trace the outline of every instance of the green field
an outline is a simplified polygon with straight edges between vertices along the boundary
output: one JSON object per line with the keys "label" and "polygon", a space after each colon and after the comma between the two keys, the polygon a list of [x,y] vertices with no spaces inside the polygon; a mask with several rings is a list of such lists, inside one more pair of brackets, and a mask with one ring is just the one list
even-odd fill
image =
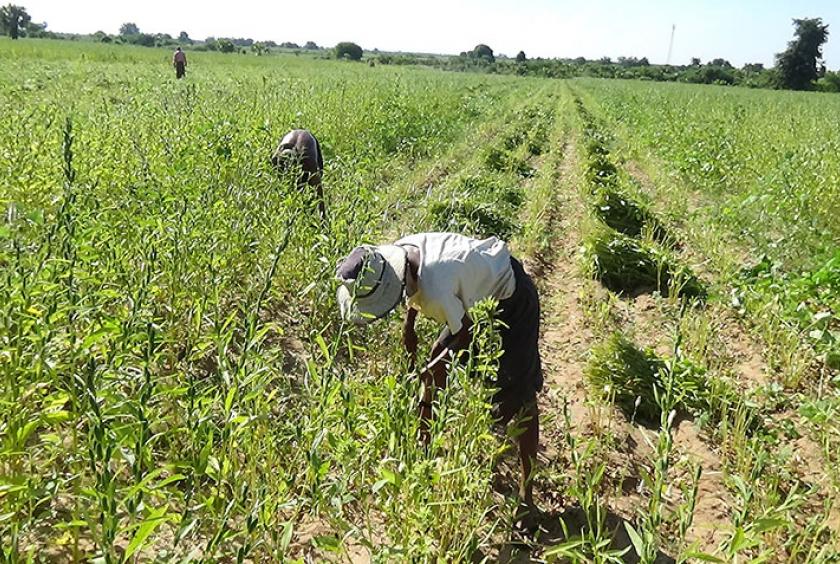
{"label": "green field", "polygon": [[[840,558],[840,226],[840,97],[644,82],[518,78],[338,62],[286,55],[190,54],[187,79],[176,82],[167,50],[43,40],[0,41],[0,509],[0,546],[7,561],[308,561],[549,560],[572,561],[719,561],[830,562]],[[533,274],[541,291],[546,389],[540,397],[544,433],[535,485],[539,530],[517,525],[515,447],[491,422],[488,391],[472,373],[492,371],[498,347],[486,307],[476,311],[478,345],[471,362],[453,369],[447,391],[439,396],[430,447],[418,444],[416,406],[419,384],[402,353],[400,315],[363,329],[343,325],[337,312],[333,267],[354,245],[432,229],[505,237]],[[268,157],[284,133],[298,126],[314,131],[324,151],[328,224],[320,223],[314,202],[271,168]],[[431,323],[420,326],[428,344],[437,331]]]}

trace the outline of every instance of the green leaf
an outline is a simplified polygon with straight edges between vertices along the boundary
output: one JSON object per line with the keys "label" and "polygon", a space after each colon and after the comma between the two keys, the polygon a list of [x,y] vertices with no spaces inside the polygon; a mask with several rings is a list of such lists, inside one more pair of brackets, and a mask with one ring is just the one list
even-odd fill
{"label": "green leaf", "polygon": [[291,541],[294,529],[292,520],[283,524],[283,533],[281,537],[280,546],[284,554],[287,551]]}
{"label": "green leaf", "polygon": [[49,425],[55,424],[67,421],[71,418],[70,412],[65,410],[57,410],[59,411],[48,412],[42,415],[45,422]]}
{"label": "green leaf", "polygon": [[645,545],[640,535],[631,524],[625,520],[624,525],[633,546],[637,554],[638,555],[642,555],[645,551]]}
{"label": "green leaf", "polygon": [[696,551],[692,551],[685,554],[686,560],[696,559],[701,561],[718,563],[725,564],[726,561],[713,555],[704,552]]}
{"label": "green leaf", "polygon": [[787,524],[786,520],[778,518],[763,518],[756,521],[753,526],[753,531],[757,533],[762,533],[778,528]]}
{"label": "green leaf", "polygon": [[332,535],[323,535],[313,538],[313,544],[318,548],[332,552],[336,552],[340,551],[341,543],[337,536]]}
{"label": "green leaf", "polygon": [[315,338],[317,344],[318,344],[319,348],[324,356],[328,365],[331,364],[331,356],[329,352],[328,347],[323,337],[319,333]]}
{"label": "green leaf", "polygon": [[237,389],[236,387],[232,386],[228,391],[224,404],[225,414],[229,414],[231,410],[233,402]]}
{"label": "green leaf", "polygon": [[739,552],[744,549],[752,545],[750,540],[746,537],[745,532],[741,527],[737,527],[733,535],[732,539],[730,543],[730,549],[733,554]]}
{"label": "green leaf", "polygon": [[147,538],[151,535],[158,526],[166,520],[165,516],[168,506],[163,506],[156,510],[152,511],[149,515],[139,526],[134,536],[128,546],[124,555],[123,562],[128,561],[133,554],[142,547]]}

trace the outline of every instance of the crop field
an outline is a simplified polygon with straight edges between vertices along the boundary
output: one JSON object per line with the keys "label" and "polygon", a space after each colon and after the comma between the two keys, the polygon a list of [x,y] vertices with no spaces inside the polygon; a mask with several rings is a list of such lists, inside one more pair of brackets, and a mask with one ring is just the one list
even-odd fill
{"label": "crop field", "polygon": [[[457,73],[323,60],[291,55],[190,54],[187,79],[175,81],[166,50],[46,40],[0,41],[0,546],[3,561],[251,561],[310,561],[833,562],[840,559],[840,132],[840,97],[827,95],[627,81],[561,80]],[[506,238],[538,283],[543,309],[541,348],[546,385],[539,397],[542,431],[535,485],[536,523],[521,521],[516,493],[515,425],[505,431],[492,421],[481,373],[493,372],[499,348],[489,303],[475,308],[475,346],[468,362],[451,368],[447,390],[438,395],[429,446],[417,441],[419,383],[402,351],[400,314],[362,329],[341,322],[335,298],[334,266],[354,246],[435,229]],[[273,169],[268,158],[283,134],[297,126],[314,131],[324,149],[327,220],[321,221],[314,200]],[[421,342],[432,343],[437,327],[420,324]]]}

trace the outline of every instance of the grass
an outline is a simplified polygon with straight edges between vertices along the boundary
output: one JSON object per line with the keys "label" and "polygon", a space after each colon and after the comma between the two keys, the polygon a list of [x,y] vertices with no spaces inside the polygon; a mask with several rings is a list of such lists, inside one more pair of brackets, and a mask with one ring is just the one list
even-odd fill
{"label": "grass", "polygon": [[489,205],[468,201],[442,202],[434,203],[429,209],[433,228],[440,231],[459,232],[467,233],[480,238],[495,236],[507,241],[520,230],[519,226],[510,219]]}
{"label": "grass", "polygon": [[[354,244],[377,239],[390,226],[389,213],[420,194],[398,183],[513,107],[526,82],[311,61],[291,57],[258,57],[194,54],[188,79],[176,83],[162,51],[30,41],[0,44],[0,99],[8,110],[0,119],[3,222],[0,230],[2,371],[2,544],[7,560],[54,550],[59,558],[121,560],[130,556],[201,554],[204,559],[290,559],[308,550],[345,553],[354,545],[373,545],[375,553],[408,559],[430,554],[460,558],[485,541],[495,526],[483,516],[498,503],[488,495],[489,461],[498,439],[488,435],[480,390],[454,385],[444,420],[475,421],[453,433],[436,431],[447,446],[426,454],[415,442],[417,379],[405,376],[405,360],[391,344],[395,328],[387,322],[361,334],[338,323],[331,268]],[[321,225],[303,195],[273,173],[267,158],[282,134],[293,127],[309,127],[319,136],[327,164],[325,185],[331,222]]]}
{"label": "grass", "polygon": [[[832,367],[834,308],[831,304],[832,263],[831,228],[822,221],[830,205],[815,196],[815,183],[800,169],[796,186],[785,159],[832,140],[814,120],[792,134],[777,129],[767,115],[798,108],[805,114],[815,109],[818,98],[806,95],[768,97],[735,89],[664,87],[615,82],[579,81],[575,86],[585,153],[595,170],[605,158],[616,164],[619,191],[630,180],[632,200],[644,202],[654,221],[667,213],[669,234],[679,239],[680,247],[656,244],[646,225],[638,238],[619,234],[606,224],[622,229],[621,223],[595,211],[596,220],[583,230],[591,273],[602,255],[613,272],[625,272],[613,283],[622,292],[621,278],[637,278],[636,264],[642,264],[650,282],[652,265],[702,262],[709,287],[706,307],[687,309],[677,300],[655,298],[656,311],[640,311],[637,303],[586,296],[588,312],[606,337],[594,347],[587,370],[599,390],[607,385],[624,412],[632,415],[636,399],[649,416],[664,415],[670,405],[690,412],[719,451],[723,496],[732,496],[728,514],[711,527],[723,531],[713,543],[700,542],[701,552],[676,542],[670,549],[688,558],[732,560],[763,557],[772,561],[831,561],[838,547],[836,534],[829,532],[837,514],[820,500],[838,498],[837,483],[827,481],[835,457],[805,453],[815,441],[823,443],[833,424],[814,427],[804,421],[823,411],[825,398],[836,395],[836,369]],[[668,452],[680,449],[667,421],[661,418],[651,472],[644,477],[647,504],[631,534],[636,552],[650,557],[658,547],[668,547],[675,531],[692,531],[702,513],[703,496],[684,489],[685,509],[679,511],[681,526],[656,507],[662,484],[673,481]],[[738,355],[755,346],[760,352],[761,375],[748,369]],[[647,334],[651,316],[660,328],[676,327],[675,336]],[[590,175],[583,198],[601,198],[599,182]],[[794,212],[806,200],[819,207],[809,219]],[[814,165],[830,178],[836,160],[826,158]],[[805,478],[797,458],[811,460],[812,478]],[[725,329],[732,322],[745,325],[741,337]],[[654,355],[653,344],[671,348],[671,356]],[[645,345],[641,349],[625,336],[639,332]],[[711,485],[703,462],[696,479]],[[775,148],[765,151],[757,139],[774,140]],[[790,413],[805,402],[808,416]],[[653,251],[646,261],[641,246]]]}

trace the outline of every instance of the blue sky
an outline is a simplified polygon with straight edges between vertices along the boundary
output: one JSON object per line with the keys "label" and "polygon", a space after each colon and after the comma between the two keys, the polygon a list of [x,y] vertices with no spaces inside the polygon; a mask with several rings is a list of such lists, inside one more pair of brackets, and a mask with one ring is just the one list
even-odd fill
{"label": "blue sky", "polygon": [[302,43],[311,40],[329,47],[342,40],[352,40],[369,49],[457,53],[483,41],[496,51],[512,56],[521,49],[529,56],[560,57],[647,56],[652,63],[666,63],[672,25],[676,25],[672,63],[687,64],[692,56],[706,61],[720,56],[739,66],[747,62],[773,63],[773,54],[783,49],[792,35],[792,18],[821,17],[830,25],[831,36],[823,54],[830,69],[840,69],[840,0],[712,0],[689,2],[677,0],[601,1],[573,2],[561,0],[428,0],[421,2],[401,2],[397,0],[239,0],[235,2],[210,0],[144,0],[138,3],[115,0],[16,0],[26,7],[36,21],[46,21],[51,30],[77,32],[116,31],[121,23],[132,20],[144,31],[176,34],[185,29],[192,37],[229,36]]}

